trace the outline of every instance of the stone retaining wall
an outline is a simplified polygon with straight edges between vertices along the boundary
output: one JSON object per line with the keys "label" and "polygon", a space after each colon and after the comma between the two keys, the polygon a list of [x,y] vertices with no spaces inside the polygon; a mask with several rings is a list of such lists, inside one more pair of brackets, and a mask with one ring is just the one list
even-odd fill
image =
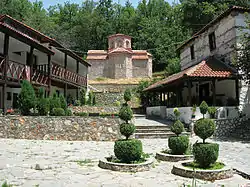
{"label": "stone retaining wall", "polygon": [[74,113],[78,113],[82,112],[87,113],[107,113],[112,114],[119,113],[120,107],[116,107],[104,106],[75,106],[71,107],[71,108],[73,112]]}
{"label": "stone retaining wall", "polygon": [[28,139],[37,140],[55,140],[78,141],[113,141],[117,139],[121,138],[119,130],[119,124],[120,122],[118,118],[112,118],[90,117],[87,118],[83,117],[64,117],[30,116],[0,116],[0,138]]}
{"label": "stone retaining wall", "polygon": [[[231,137],[232,133],[234,133],[238,127],[239,128],[240,128],[242,123],[248,120],[246,119],[248,118],[234,118],[232,119],[216,119],[214,120],[216,125],[216,129],[214,134],[213,137],[214,138],[218,139],[222,138],[226,138]],[[191,132],[191,135],[194,135],[193,127],[196,120],[191,120],[190,128]]]}
{"label": "stone retaining wall", "polygon": [[216,126],[216,130],[214,134],[214,137],[217,138],[230,137],[231,134],[239,127],[240,127],[241,123],[247,120],[246,118],[235,118],[233,119],[217,119],[215,120]]}

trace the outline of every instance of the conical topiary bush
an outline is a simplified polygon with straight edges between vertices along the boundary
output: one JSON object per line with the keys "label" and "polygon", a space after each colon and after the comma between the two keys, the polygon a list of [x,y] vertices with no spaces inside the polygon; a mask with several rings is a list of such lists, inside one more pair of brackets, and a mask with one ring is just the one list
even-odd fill
{"label": "conical topiary bush", "polygon": [[133,113],[131,108],[128,103],[131,99],[132,95],[130,90],[128,89],[127,89],[124,94],[124,98],[125,102],[122,106],[120,110],[119,115],[120,119],[124,121],[124,123],[120,124],[120,133],[126,137],[126,139],[117,140],[115,143],[114,147],[114,151],[115,155],[120,161],[125,163],[129,163],[140,160],[142,155],[142,143],[140,140],[134,139],[129,139],[130,136],[135,132],[136,128],[134,124],[130,123],[129,123],[133,117]]}
{"label": "conical topiary bush", "polygon": [[208,110],[208,106],[205,101],[203,101],[200,106],[200,110],[203,115],[203,118],[195,122],[194,129],[195,134],[203,140],[203,142],[201,143],[195,143],[193,146],[193,150],[195,162],[197,162],[201,168],[207,168],[212,164],[213,164],[217,161],[218,157],[219,149],[219,145],[215,143],[206,143],[205,140],[213,135],[215,131],[215,124],[213,120],[211,119],[205,119],[204,117]]}
{"label": "conical topiary bush", "polygon": [[187,150],[189,146],[189,137],[187,136],[180,136],[181,134],[184,130],[184,126],[180,120],[179,119],[180,113],[178,109],[176,108],[175,107],[174,112],[176,120],[174,124],[171,127],[171,131],[177,135],[175,137],[171,137],[168,139],[168,143],[170,150],[171,148],[171,153],[175,155],[183,155]]}

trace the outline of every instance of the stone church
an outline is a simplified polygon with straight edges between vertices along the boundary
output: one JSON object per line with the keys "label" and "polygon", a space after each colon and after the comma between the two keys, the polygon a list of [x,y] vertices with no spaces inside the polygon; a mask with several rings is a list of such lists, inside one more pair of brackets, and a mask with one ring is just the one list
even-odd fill
{"label": "stone church", "polygon": [[114,79],[132,78],[145,77],[152,77],[152,55],[145,50],[132,50],[131,45],[131,37],[123,34],[116,34],[108,37],[108,46],[109,46],[108,50],[88,50],[87,61],[92,65],[89,69],[89,80],[93,80],[97,78],[104,77]]}

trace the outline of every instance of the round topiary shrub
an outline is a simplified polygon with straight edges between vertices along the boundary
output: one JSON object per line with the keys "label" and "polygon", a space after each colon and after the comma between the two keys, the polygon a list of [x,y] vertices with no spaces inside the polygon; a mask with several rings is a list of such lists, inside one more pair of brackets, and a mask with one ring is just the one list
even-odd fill
{"label": "round topiary shrub", "polygon": [[180,120],[177,120],[171,127],[171,131],[177,135],[177,136],[183,132],[184,130],[184,126]]}
{"label": "round topiary shrub", "polygon": [[174,108],[173,111],[173,112],[175,116],[176,120],[178,120],[181,114],[178,108]]}
{"label": "round topiary shrub", "polygon": [[128,124],[130,123],[126,124],[128,123],[122,123],[120,126],[120,130],[121,134],[125,136],[127,140],[134,132],[135,132],[136,128],[134,124]]}
{"label": "round topiary shrub", "polygon": [[195,161],[198,163],[201,168],[206,168],[213,164],[217,161],[219,152],[219,145],[214,143],[195,143],[193,146],[193,152]]}
{"label": "round topiary shrub", "polygon": [[55,116],[65,116],[65,112],[63,108],[54,108],[52,111],[52,115]]}
{"label": "round topiary shrub", "polygon": [[175,155],[180,155],[184,154],[187,150],[189,146],[189,140],[188,136],[178,136],[176,137],[171,137],[168,139],[168,143],[169,147],[170,148],[172,152],[171,153]]}
{"label": "round topiary shrub", "polygon": [[203,138],[203,143],[205,143],[205,139],[206,139],[212,136],[214,132],[216,127],[215,128],[215,124],[213,120],[209,119],[200,119],[199,121],[198,119],[194,125],[194,130],[195,134],[201,138],[202,140]]}
{"label": "round topiary shrub", "polygon": [[115,156],[122,162],[126,163],[130,163],[134,161],[137,161],[141,159],[142,151],[143,153],[142,147],[142,143],[140,140],[134,139],[129,139],[127,140],[119,140],[115,142],[114,149]]}
{"label": "round topiary shrub", "polygon": [[120,119],[124,120],[127,124],[128,122],[128,121],[132,119],[133,115],[133,112],[130,106],[125,104],[126,105],[123,105],[119,112],[119,115]]}
{"label": "round topiary shrub", "polygon": [[199,109],[200,107],[200,111],[203,115],[203,118],[204,116],[207,112],[209,107],[208,106],[206,102],[204,101],[200,104]]}
{"label": "round topiary shrub", "polygon": [[131,101],[132,95],[131,90],[130,89],[126,89],[124,93],[124,99],[126,102]]}

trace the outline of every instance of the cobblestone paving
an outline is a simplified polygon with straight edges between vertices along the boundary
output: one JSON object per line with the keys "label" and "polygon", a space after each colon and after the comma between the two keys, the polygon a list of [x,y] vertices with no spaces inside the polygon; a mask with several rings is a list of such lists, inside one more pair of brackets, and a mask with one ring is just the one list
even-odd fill
{"label": "cobblestone paving", "polygon": [[[12,140],[0,139],[1,144],[0,149],[0,184],[6,180],[15,186],[25,186],[54,187],[83,187],[87,186],[92,187],[123,187],[127,186],[136,187],[138,186],[153,187],[163,186],[168,187],[179,187],[184,183],[191,184],[192,180],[176,176],[171,173],[172,164],[165,162],[156,162],[154,168],[147,172],[133,173],[122,173],[105,170],[98,168],[98,159],[113,154],[113,142],[76,142],[42,141],[16,140]],[[243,169],[249,169],[250,153],[249,144],[221,142],[221,160],[235,167],[239,165]],[[150,153],[154,153],[167,146],[167,140],[143,140],[144,152]],[[249,182],[236,174],[233,178],[217,182],[217,184],[226,184],[226,187],[238,187],[238,185]],[[198,181],[198,185],[207,185],[206,182]]]}

